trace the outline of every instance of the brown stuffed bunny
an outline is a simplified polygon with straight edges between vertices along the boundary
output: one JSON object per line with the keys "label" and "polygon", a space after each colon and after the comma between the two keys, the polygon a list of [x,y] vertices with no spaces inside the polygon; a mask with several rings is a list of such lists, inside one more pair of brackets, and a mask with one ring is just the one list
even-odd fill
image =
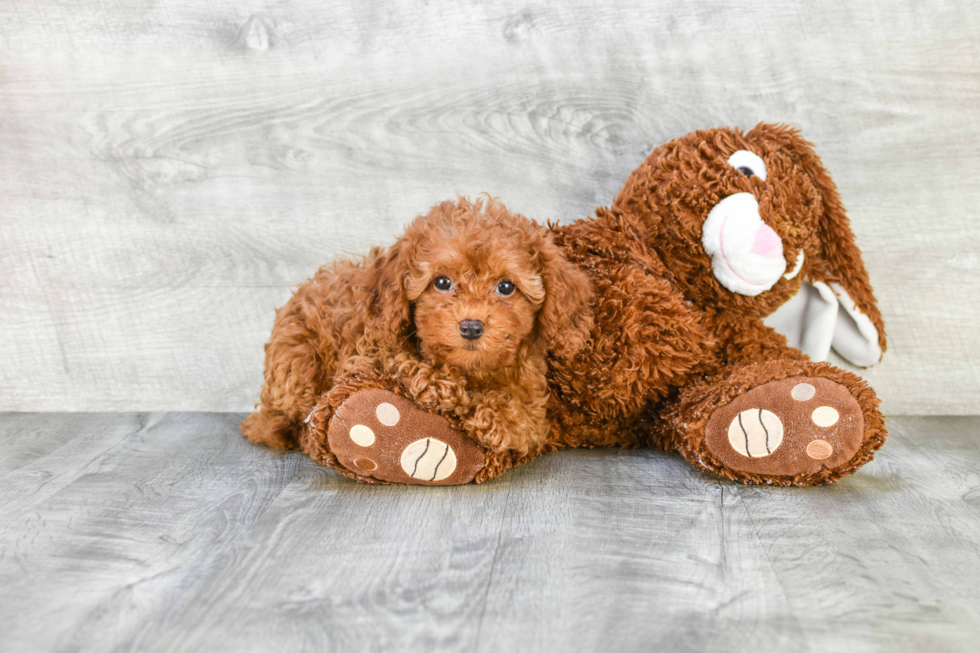
{"label": "brown stuffed bunny", "polygon": [[[552,227],[554,242],[587,274],[594,288],[591,336],[583,348],[556,348],[550,353],[549,400],[550,437],[540,452],[571,446],[649,446],[678,451],[696,467],[743,482],[788,485],[834,482],[869,461],[887,436],[875,393],[858,376],[819,361],[831,347],[861,366],[876,363],[886,346],[881,317],[836,188],[809,144],[790,128],[762,124],[747,133],[725,128],[695,132],[657,148],[631,176],[611,207],[597,210],[595,218]],[[535,453],[478,445],[458,416],[465,401],[448,396],[441,403],[422,398],[421,388],[405,386],[387,369],[375,369],[348,380],[325,395],[313,411],[304,447],[314,458],[362,481],[432,484],[411,472],[433,446],[461,458],[482,455],[486,465],[451,482],[486,481]],[[363,448],[364,456],[387,460],[405,473],[382,478],[340,463],[331,450],[355,437],[359,425],[380,433],[373,448]],[[386,425],[379,404],[397,404],[403,424]]]}
{"label": "brown stuffed bunny", "polygon": [[[597,210],[596,217],[554,229],[569,258],[591,273],[597,296],[593,345],[569,360],[555,359],[552,366],[554,438],[565,445],[643,445],[679,451],[696,467],[743,482],[788,485],[808,485],[835,481],[868,462],[887,437],[876,395],[859,376],[807,357],[824,358],[832,344],[853,362],[866,366],[878,362],[886,345],[881,316],[835,186],[810,145],[790,128],[762,124],[747,133],[725,128],[695,132],[656,149],[630,177],[610,208]],[[762,320],[767,317],[791,337],[795,347]]]}

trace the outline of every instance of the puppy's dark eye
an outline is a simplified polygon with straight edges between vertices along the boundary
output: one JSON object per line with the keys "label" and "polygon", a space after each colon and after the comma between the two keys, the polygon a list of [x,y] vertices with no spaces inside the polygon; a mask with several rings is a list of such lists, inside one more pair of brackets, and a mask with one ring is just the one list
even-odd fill
{"label": "puppy's dark eye", "polygon": [[746,178],[750,178],[754,175],[753,171],[749,168],[745,166],[743,166],[738,168],[738,171],[742,173]]}
{"label": "puppy's dark eye", "polygon": [[452,289],[453,285],[452,281],[447,277],[441,276],[434,279],[433,285],[436,289],[442,292],[446,292]]}
{"label": "puppy's dark eye", "polygon": [[516,287],[511,281],[507,280],[503,280],[498,284],[497,289],[497,293],[503,296],[509,296],[515,291]]}

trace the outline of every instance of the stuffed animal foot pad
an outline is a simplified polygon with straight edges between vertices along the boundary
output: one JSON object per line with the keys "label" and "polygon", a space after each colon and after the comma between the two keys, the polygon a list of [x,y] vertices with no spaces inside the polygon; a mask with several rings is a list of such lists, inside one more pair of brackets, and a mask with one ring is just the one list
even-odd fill
{"label": "stuffed animal foot pad", "polygon": [[446,419],[418,409],[412,401],[386,390],[370,389],[354,393],[338,407],[330,422],[327,437],[329,447],[339,463],[355,474],[397,484],[438,485],[456,485],[470,483],[487,462],[482,449],[470,439],[452,427]]}
{"label": "stuffed animal foot pad", "polygon": [[846,386],[824,378],[796,376],[766,383],[750,390],[716,411],[708,421],[705,433],[705,447],[726,467],[734,471],[764,476],[792,477],[819,474],[825,470],[834,471],[846,468],[861,448],[865,438],[865,421],[861,407]]}

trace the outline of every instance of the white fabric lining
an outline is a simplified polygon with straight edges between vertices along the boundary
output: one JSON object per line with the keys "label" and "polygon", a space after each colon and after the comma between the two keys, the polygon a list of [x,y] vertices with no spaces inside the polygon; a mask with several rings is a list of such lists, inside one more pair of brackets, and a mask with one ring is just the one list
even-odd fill
{"label": "white fabric lining", "polygon": [[826,361],[832,346],[843,358],[860,367],[869,367],[879,362],[882,355],[877,330],[869,318],[860,312],[843,287],[836,283],[829,286],[823,282],[802,283],[797,294],[764,320],[765,324],[786,337],[789,345],[798,349],[816,361]]}
{"label": "white fabric lining", "polygon": [[830,283],[831,288],[837,296],[838,301],[843,310],[839,312],[833,336],[832,346],[840,355],[854,364],[863,367],[869,367],[879,362],[882,356],[877,329],[868,317],[859,311],[854,302],[843,287],[836,283]]}

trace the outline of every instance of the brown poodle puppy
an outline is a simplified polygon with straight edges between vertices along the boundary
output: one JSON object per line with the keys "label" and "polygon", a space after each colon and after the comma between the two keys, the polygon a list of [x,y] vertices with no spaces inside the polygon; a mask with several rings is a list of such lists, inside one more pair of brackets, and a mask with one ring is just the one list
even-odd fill
{"label": "brown poodle puppy", "polygon": [[[545,227],[507,209],[495,199],[471,201],[461,199],[436,205],[427,215],[416,218],[390,249],[375,248],[362,260],[340,260],[322,268],[278,311],[266,353],[265,378],[259,410],[244,420],[241,431],[248,439],[282,449],[299,448],[359,479],[386,482],[445,484],[470,481],[485,464],[486,452],[519,459],[540,453],[549,435],[546,408],[548,397],[546,354],[550,351],[568,355],[584,346],[590,326],[591,289],[586,276],[566,260]],[[341,398],[370,378],[385,378],[393,391],[372,395],[368,417],[359,414],[357,402],[347,404],[337,416],[317,414],[318,423],[333,421],[333,446],[304,438],[304,422],[322,396]],[[480,445],[459,437],[417,411],[406,411],[407,398],[430,409],[452,405],[453,422]],[[384,429],[401,422],[394,435]]]}

